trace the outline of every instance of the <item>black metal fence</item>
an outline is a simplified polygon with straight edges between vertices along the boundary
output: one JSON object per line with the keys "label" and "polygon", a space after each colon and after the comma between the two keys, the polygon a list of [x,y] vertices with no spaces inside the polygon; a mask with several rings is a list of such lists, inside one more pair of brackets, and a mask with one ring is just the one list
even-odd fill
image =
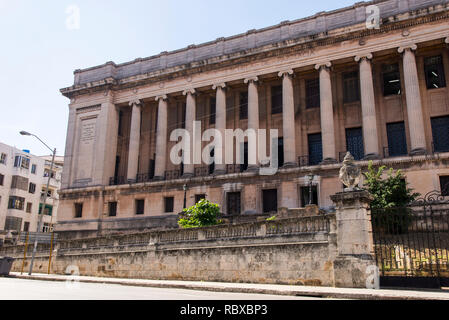
{"label": "black metal fence", "polygon": [[372,209],[372,224],[376,258],[381,277],[381,286],[388,287],[405,287],[434,288],[449,287],[449,198],[443,196],[438,192],[433,192],[407,207],[376,209]]}

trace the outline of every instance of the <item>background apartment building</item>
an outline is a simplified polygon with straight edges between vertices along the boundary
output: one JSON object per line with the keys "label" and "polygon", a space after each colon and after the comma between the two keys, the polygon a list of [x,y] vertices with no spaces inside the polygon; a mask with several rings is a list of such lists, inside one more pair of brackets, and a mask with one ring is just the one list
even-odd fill
{"label": "background apartment building", "polygon": [[50,224],[56,222],[57,213],[59,201],[58,191],[60,188],[63,160],[61,156],[57,158],[52,172],[50,171],[51,157],[41,157],[32,155],[26,150],[20,150],[14,147],[0,143],[0,232],[4,235],[10,231],[17,232],[36,232],[38,221],[38,211],[42,209],[42,198],[45,191],[49,175],[51,176],[46,207],[45,207],[43,219],[43,232],[48,232],[50,229]]}

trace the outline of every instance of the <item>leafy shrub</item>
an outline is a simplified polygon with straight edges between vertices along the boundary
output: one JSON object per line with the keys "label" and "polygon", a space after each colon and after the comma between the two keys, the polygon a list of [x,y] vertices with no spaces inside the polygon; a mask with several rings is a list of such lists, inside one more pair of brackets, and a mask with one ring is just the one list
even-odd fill
{"label": "leafy shrub", "polygon": [[197,203],[193,206],[187,209],[184,209],[178,222],[179,226],[182,228],[193,228],[209,226],[220,224],[221,220],[218,219],[220,215],[220,209],[218,204],[211,203],[211,202],[205,199],[203,199]]}

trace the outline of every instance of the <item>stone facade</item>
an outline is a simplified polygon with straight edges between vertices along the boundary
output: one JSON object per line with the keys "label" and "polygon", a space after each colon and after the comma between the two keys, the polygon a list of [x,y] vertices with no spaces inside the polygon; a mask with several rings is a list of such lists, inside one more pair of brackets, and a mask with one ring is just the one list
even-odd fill
{"label": "stone facade", "polygon": [[[441,177],[449,176],[449,153],[436,146],[434,119],[449,116],[449,92],[446,85],[431,89],[428,85],[428,58],[439,57],[440,72],[449,75],[449,14],[447,1],[384,0],[371,3],[359,3],[354,6],[279,25],[216,41],[118,65],[109,62],[101,66],[75,71],[75,85],[61,90],[62,94],[71,99],[70,106],[58,231],[88,233],[142,229],[163,226],[176,226],[176,214],[182,210],[185,196],[187,206],[194,205],[197,196],[202,195],[219,204],[223,213],[247,215],[268,214],[263,202],[270,190],[274,190],[277,207],[295,208],[306,205],[308,180],[306,175],[313,171],[317,202],[321,208],[333,207],[330,196],[343,190],[338,173],[342,156],[353,147],[349,134],[350,129],[360,129],[362,159],[359,164],[364,168],[372,158],[376,165],[385,165],[403,169],[410,186],[420,193],[441,189]],[[168,140],[173,129],[184,127],[192,133],[194,120],[200,121],[203,129],[278,129],[283,141],[284,166],[274,176],[262,176],[250,168],[242,173],[239,166],[215,166],[213,175],[205,165],[174,165],[168,156],[175,143]],[[404,150],[400,155],[394,154],[390,125],[403,124]],[[380,9],[381,21],[379,29],[366,29],[367,7],[373,3]],[[312,163],[312,138],[321,133],[321,157],[319,163]],[[400,82],[397,92],[386,94],[385,84]],[[276,110],[276,93],[282,96],[280,110]],[[173,198],[173,208],[167,212],[166,198]],[[396,65],[398,78],[388,79],[388,75],[395,72]],[[317,94],[318,106],[313,104],[313,93]],[[247,117],[240,111],[247,104]],[[115,210],[111,217],[111,202]],[[350,95],[359,90],[359,96]]]}

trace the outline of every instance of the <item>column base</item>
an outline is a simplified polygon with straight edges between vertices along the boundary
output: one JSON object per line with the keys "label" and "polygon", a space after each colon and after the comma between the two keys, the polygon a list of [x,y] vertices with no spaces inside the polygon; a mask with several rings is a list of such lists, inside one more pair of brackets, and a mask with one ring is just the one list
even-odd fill
{"label": "column base", "polygon": [[376,153],[372,153],[365,155],[363,159],[363,160],[367,161],[365,160],[377,160],[381,159],[380,155]]}
{"label": "column base", "polygon": [[411,150],[409,155],[412,156],[423,155],[427,154],[427,153],[426,149],[422,148],[416,148],[416,149]]}
{"label": "column base", "polygon": [[336,159],[332,158],[327,158],[323,160],[320,164],[321,165],[337,164],[339,162]]}

